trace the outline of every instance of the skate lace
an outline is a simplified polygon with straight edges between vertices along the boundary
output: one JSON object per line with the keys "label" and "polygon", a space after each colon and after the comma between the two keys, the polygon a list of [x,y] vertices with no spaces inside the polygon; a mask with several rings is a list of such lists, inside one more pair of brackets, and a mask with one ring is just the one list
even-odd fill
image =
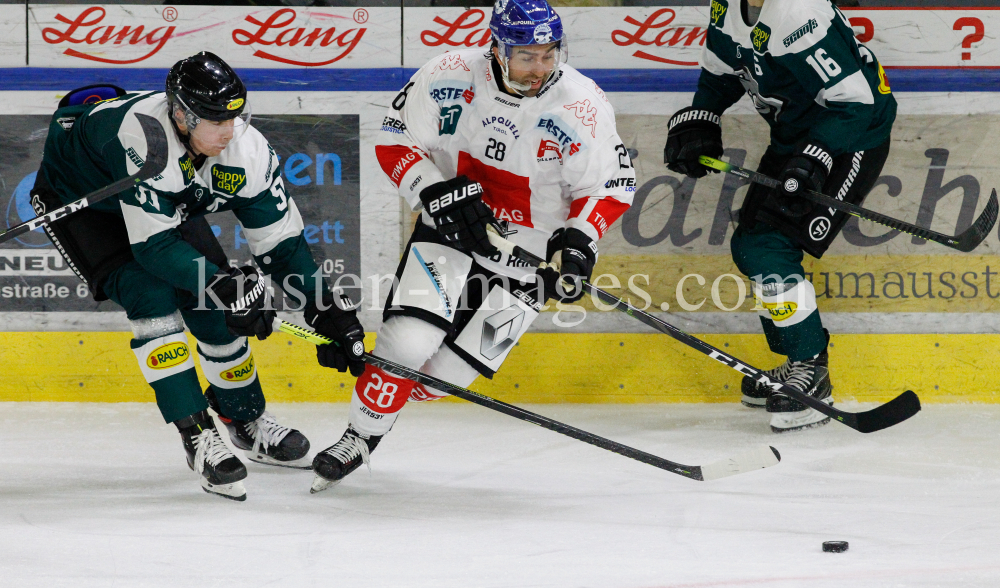
{"label": "skate lace", "polygon": [[352,460],[360,456],[363,462],[371,473],[370,460],[370,454],[367,441],[352,433],[347,433],[343,438],[324,452],[333,456],[343,464],[347,464]]}
{"label": "skate lace", "polygon": [[206,462],[214,467],[226,459],[234,456],[219,435],[216,429],[205,429],[199,435],[194,438],[196,449],[195,458],[196,470],[199,474],[203,473]]}
{"label": "skate lace", "polygon": [[813,381],[815,373],[815,366],[810,362],[788,362],[787,376],[783,383],[804,392],[808,390]]}
{"label": "skate lace", "polygon": [[269,412],[265,411],[259,418],[245,424],[247,432],[254,440],[253,452],[259,452],[262,447],[266,448],[276,446],[290,433],[292,429],[278,424],[275,418]]}

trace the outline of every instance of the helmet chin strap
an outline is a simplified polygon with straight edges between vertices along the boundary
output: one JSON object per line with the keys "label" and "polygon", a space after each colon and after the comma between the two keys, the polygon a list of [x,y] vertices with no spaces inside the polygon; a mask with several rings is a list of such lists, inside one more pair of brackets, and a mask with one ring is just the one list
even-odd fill
{"label": "helmet chin strap", "polygon": [[[500,56],[499,59],[499,64],[504,82],[506,86],[519,94],[524,95],[523,93],[532,90],[532,84],[524,84],[511,80],[509,76],[508,65],[508,58]],[[552,71],[547,75],[538,88],[544,87],[546,83],[550,80],[558,68],[554,67]]]}

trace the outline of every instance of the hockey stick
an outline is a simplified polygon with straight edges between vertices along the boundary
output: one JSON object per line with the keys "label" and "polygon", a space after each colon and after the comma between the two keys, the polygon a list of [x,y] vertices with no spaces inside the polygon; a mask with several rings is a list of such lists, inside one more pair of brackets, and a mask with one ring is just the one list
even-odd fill
{"label": "hockey stick", "polygon": [[[890,228],[964,252],[971,252],[986,238],[996,222],[998,214],[998,200],[995,188],[984,210],[978,219],[966,230],[955,236],[950,236],[914,225],[811,190],[803,190],[800,195],[813,202]],[[698,160],[707,167],[741,177],[751,182],[774,188],[780,187],[780,182],[765,175],[702,155]]]}
{"label": "hockey stick", "polygon": [[[693,466],[680,464],[616,442],[548,418],[524,409],[446,382],[365,352],[364,362],[399,376],[482,406],[641,462],[697,481],[706,481],[743,473],[776,465],[781,460],[778,451],[771,446],[761,446],[703,466]],[[317,345],[328,344],[333,341],[312,331],[275,318],[274,328]]]}
{"label": "hockey stick", "polygon": [[[893,426],[911,417],[920,410],[919,397],[913,392],[908,390],[887,403],[870,410],[858,413],[844,412],[767,376],[764,372],[722,352],[718,349],[668,323],[632,306],[627,302],[584,281],[583,285],[592,295],[645,324],[701,352],[744,375],[754,378],[757,382],[798,401],[862,433],[869,433]],[[491,243],[500,250],[524,262],[537,267],[543,260],[502,237],[489,226],[488,233]]]}
{"label": "hockey stick", "polygon": [[163,172],[168,162],[168,148],[167,137],[161,124],[155,118],[137,112],[135,115],[142,129],[147,144],[147,158],[143,165],[135,174],[114,182],[87,195],[76,201],[56,209],[41,216],[20,224],[0,233],[0,243],[8,241],[89,206],[121,192],[140,182],[151,178]]}

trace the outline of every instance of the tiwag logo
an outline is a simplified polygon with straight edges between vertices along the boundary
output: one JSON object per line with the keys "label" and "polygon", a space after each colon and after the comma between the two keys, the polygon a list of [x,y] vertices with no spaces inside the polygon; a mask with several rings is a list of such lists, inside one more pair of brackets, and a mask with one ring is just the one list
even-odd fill
{"label": "tiwag logo", "polygon": [[189,351],[185,342],[173,342],[157,348],[148,355],[146,363],[149,368],[159,370],[168,369],[184,363],[189,358]]}
{"label": "tiwag logo", "polygon": [[[49,44],[71,43],[91,47],[96,46],[93,54],[70,47],[64,50],[63,55],[103,63],[121,65],[137,63],[148,59],[160,51],[171,38],[176,30],[176,26],[162,26],[146,30],[144,25],[133,26],[127,25],[117,27],[112,25],[100,25],[107,13],[105,9],[99,6],[88,8],[73,18],[66,17],[61,13],[56,13],[55,20],[66,25],[65,29],[54,27],[47,27],[42,30],[42,39]],[[140,57],[129,59],[113,59],[100,56],[108,52],[103,48],[109,44],[146,47],[150,47],[149,51]]]}
{"label": "tiwag logo", "polygon": [[[669,27],[676,17],[676,12],[669,8],[661,8],[653,13],[642,22],[630,16],[624,18],[625,22],[638,28],[633,33],[617,29],[611,32],[611,40],[618,46],[629,46],[635,44],[643,46],[670,47],[679,46],[683,47],[704,46],[708,30],[700,27]],[[632,56],[661,63],[685,66],[699,66],[698,61],[680,61],[653,55],[637,49]],[[663,29],[656,34],[657,29]]]}
{"label": "tiwag logo", "polygon": [[[270,14],[267,19],[262,21],[249,14],[244,20],[254,26],[255,30],[233,29],[232,38],[237,45],[272,46],[279,48],[286,47],[314,47],[325,48],[336,44],[334,51],[343,48],[341,52],[333,57],[322,61],[301,61],[277,55],[272,52],[256,49],[253,55],[260,58],[285,64],[306,67],[317,67],[332,64],[349,55],[360,42],[367,28],[349,28],[338,33],[337,27],[322,28],[317,26],[307,32],[307,28],[290,26],[298,19],[297,11],[289,8],[283,8]],[[331,15],[319,13],[306,13],[307,19],[311,22],[330,18]],[[353,19],[359,24],[367,21],[367,14],[362,18],[357,10]]]}
{"label": "tiwag logo", "polygon": [[[427,47],[447,46],[452,47],[485,47],[491,43],[491,32],[486,24],[484,11],[479,9],[472,9],[464,12],[451,23],[438,15],[432,21],[446,28],[441,32],[430,30],[421,31],[420,40]],[[482,24],[482,28],[475,28]]]}
{"label": "tiwag logo", "polygon": [[229,382],[242,382],[251,378],[255,372],[255,365],[252,353],[243,363],[233,368],[225,370],[219,374],[220,378]]}

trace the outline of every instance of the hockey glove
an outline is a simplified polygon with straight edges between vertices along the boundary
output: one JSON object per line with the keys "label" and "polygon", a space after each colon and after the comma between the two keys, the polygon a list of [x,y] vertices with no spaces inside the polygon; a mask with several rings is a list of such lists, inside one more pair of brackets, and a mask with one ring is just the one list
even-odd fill
{"label": "hockey glove", "polygon": [[799,196],[805,190],[821,192],[832,169],[833,159],[826,147],[817,141],[806,141],[798,152],[785,165],[778,178],[782,186],[776,191],[778,207],[784,214],[794,217],[800,217],[809,213],[813,208],[813,203]]}
{"label": "hockey glove", "polygon": [[433,219],[438,232],[446,244],[467,253],[475,253],[485,257],[489,257],[499,252],[488,240],[486,226],[497,222],[491,210],[482,200],[483,191],[482,186],[463,175],[450,180],[433,184],[422,190],[419,196],[425,209]]}
{"label": "hockey glove", "polygon": [[575,228],[565,229],[560,228],[548,240],[547,253],[548,263],[538,269],[537,273],[544,289],[543,296],[546,300],[553,298],[560,302],[568,303],[578,301],[584,294],[583,282],[590,280],[597,256],[597,247],[595,242],[583,232]]}
{"label": "hockey glove", "polygon": [[718,171],[706,167],[699,162],[699,157],[703,155],[719,159],[724,153],[719,115],[707,110],[689,107],[679,111],[673,115],[668,124],[668,135],[664,153],[664,162],[670,170],[694,178],[700,178],[706,176],[708,172],[718,173]]}
{"label": "hockey glove", "polygon": [[364,354],[364,330],[356,315],[355,306],[345,294],[338,295],[330,293],[324,293],[321,306],[327,310],[320,310],[313,302],[309,302],[304,311],[304,319],[317,333],[333,340],[334,344],[317,345],[317,360],[321,366],[344,372],[349,371],[355,377],[361,376],[365,369]]}
{"label": "hockey glove", "polygon": [[245,266],[238,269],[225,267],[215,274],[213,282],[207,289],[216,300],[221,303],[229,332],[236,336],[255,336],[262,341],[273,332],[273,323],[276,313],[271,304],[271,295],[263,276],[257,269],[251,266]]}

